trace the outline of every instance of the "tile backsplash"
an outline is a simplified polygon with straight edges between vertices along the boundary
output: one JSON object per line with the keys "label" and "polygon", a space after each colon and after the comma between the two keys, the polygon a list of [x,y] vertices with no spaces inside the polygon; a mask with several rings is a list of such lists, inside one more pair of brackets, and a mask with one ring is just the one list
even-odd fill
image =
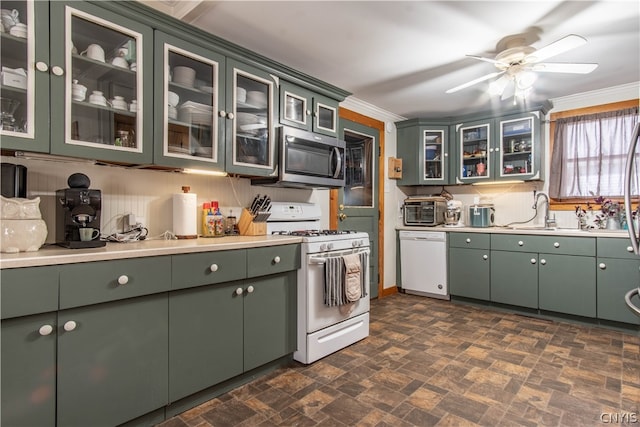
{"label": "tile backsplash", "polygon": [[[53,243],[55,239],[55,190],[68,188],[67,180],[70,175],[77,172],[83,173],[91,179],[90,188],[101,190],[102,196],[101,229],[103,236],[122,231],[123,215],[132,214],[149,230],[149,236],[156,237],[173,228],[172,199],[174,193],[182,193],[181,186],[190,186],[190,192],[197,194],[198,206],[207,201],[217,200],[224,215],[232,213],[239,218],[242,207],[247,207],[256,194],[268,194],[275,201],[320,203],[323,213],[328,211],[328,191],[251,186],[250,180],[245,178],[190,175],[175,172],[135,169],[116,166],[103,166],[78,162],[70,163],[40,160],[17,159],[12,157],[2,156],[1,162],[20,164],[27,166],[27,198],[41,197],[40,210],[48,228],[47,243]],[[328,224],[321,223],[321,227],[328,228]]]}

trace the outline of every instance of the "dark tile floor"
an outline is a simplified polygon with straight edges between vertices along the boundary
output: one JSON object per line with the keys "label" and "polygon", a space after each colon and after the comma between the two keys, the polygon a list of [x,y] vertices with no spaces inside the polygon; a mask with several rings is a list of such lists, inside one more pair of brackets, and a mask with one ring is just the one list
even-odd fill
{"label": "dark tile floor", "polygon": [[531,426],[584,426],[612,424],[640,425],[640,336],[594,327],[548,321],[422,297],[399,294],[372,301],[370,337],[308,366],[297,363],[254,381],[164,422],[161,427],[256,426]]}

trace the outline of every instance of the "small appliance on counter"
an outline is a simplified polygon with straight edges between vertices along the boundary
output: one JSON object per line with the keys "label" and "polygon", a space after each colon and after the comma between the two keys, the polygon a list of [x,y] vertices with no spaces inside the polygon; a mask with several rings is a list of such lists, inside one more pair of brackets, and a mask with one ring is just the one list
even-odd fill
{"label": "small appliance on counter", "polygon": [[493,204],[476,204],[469,206],[468,216],[469,226],[474,227],[490,227],[494,225],[494,218],[495,210]]}
{"label": "small appliance on counter", "polygon": [[462,202],[458,200],[447,200],[447,208],[444,214],[445,227],[460,227],[464,225],[461,220],[462,206]]}
{"label": "small appliance on counter", "polygon": [[102,247],[107,244],[100,237],[101,190],[89,189],[90,179],[82,173],[75,173],[68,177],[69,189],[56,190],[56,198],[58,202],[56,206],[56,243],[61,246],[74,249]]}
{"label": "small appliance on counter", "polygon": [[8,198],[26,198],[27,174],[27,170],[26,166],[9,163],[1,163],[1,195]]}
{"label": "small appliance on counter", "polygon": [[438,196],[410,196],[404,200],[404,204],[403,209],[404,213],[403,220],[405,226],[436,226],[445,223],[445,212],[447,209],[447,201],[444,197]]}

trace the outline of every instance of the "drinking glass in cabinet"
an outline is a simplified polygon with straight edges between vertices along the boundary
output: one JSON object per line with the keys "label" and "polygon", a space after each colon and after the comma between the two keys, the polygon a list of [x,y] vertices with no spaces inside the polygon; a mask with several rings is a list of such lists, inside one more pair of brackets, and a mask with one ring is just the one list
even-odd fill
{"label": "drinking glass in cabinet", "polygon": [[27,71],[34,60],[33,51],[34,35],[32,25],[34,12],[32,3],[24,1],[3,1],[0,17],[0,134],[22,137],[32,137],[34,132],[33,128],[34,106],[34,74]]}
{"label": "drinking glass in cabinet", "polygon": [[271,89],[269,83],[249,75],[245,75],[237,72],[236,77],[236,88],[246,91],[246,98],[244,102],[237,98],[235,104],[236,114],[234,158],[235,162],[253,165],[271,167],[270,150],[270,99]]}
{"label": "drinking glass in cabinet", "polygon": [[190,158],[196,157],[200,160],[213,162],[217,161],[217,129],[218,123],[216,114],[218,110],[217,63],[165,43],[165,56],[167,72],[165,90],[165,119],[166,127],[164,147],[164,156]]}
{"label": "drinking glass in cabinet", "polygon": [[[140,138],[141,118],[138,113],[142,98],[140,77],[137,72],[137,47],[141,40],[141,35],[84,13],[68,8],[67,13],[71,23],[70,39],[67,39],[67,52],[71,73],[67,73],[66,133],[69,143],[81,145],[98,145],[102,148],[141,151],[142,142]],[[134,108],[129,107],[133,102]]]}

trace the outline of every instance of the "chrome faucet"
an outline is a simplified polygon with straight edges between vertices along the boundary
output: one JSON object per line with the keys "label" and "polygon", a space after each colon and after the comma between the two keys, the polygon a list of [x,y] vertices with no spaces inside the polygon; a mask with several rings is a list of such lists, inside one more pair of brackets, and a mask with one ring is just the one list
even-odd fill
{"label": "chrome faucet", "polygon": [[549,198],[547,194],[543,192],[538,192],[537,195],[535,190],[534,192],[534,203],[532,209],[537,210],[537,207],[540,197],[544,198],[546,202],[545,211],[545,215],[544,220],[545,228],[550,228],[558,226],[556,222],[555,214],[550,218],[550,207]]}

